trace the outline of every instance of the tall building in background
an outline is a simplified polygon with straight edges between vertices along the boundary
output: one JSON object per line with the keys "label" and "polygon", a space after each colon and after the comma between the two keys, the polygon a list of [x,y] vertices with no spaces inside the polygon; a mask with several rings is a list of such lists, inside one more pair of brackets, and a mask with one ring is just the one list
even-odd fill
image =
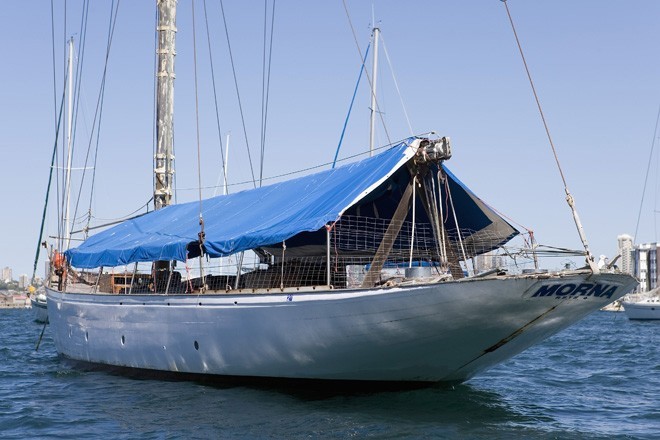
{"label": "tall building in background", "polygon": [[620,255],[620,259],[618,265],[622,272],[630,274],[634,274],[634,246],[633,237],[627,234],[622,234],[617,237],[618,243],[618,255]]}
{"label": "tall building in background", "polygon": [[658,287],[658,256],[659,252],[657,243],[645,243],[633,246],[633,275],[639,279],[640,283],[637,292],[644,292]]}
{"label": "tall building in background", "polygon": [[28,287],[29,283],[28,276],[25,274],[23,274],[19,276],[19,280],[18,287],[24,289],[25,289]]}
{"label": "tall building in background", "polygon": [[11,281],[12,279],[12,269],[9,267],[5,267],[2,271],[2,280],[7,281]]}

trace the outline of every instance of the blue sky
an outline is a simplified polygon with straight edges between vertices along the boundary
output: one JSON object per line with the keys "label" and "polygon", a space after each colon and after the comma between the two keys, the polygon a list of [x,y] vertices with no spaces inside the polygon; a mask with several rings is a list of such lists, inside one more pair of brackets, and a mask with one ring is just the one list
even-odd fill
{"label": "blue sky", "polygon": [[[433,130],[452,138],[454,155],[448,167],[484,200],[519,223],[534,230],[539,243],[578,249],[580,244],[559,177],[502,2],[498,0],[448,1],[346,1],[362,51],[368,43],[373,8],[415,134]],[[615,255],[617,234],[634,232],[660,98],[659,26],[660,2],[647,0],[625,2],[588,0],[508,1],[557,150],[594,254]],[[273,176],[332,161],[361,62],[342,1],[277,0],[276,8],[264,176]],[[0,34],[3,44],[3,66],[0,70],[0,151],[2,155],[0,183],[4,211],[0,218],[0,266],[12,266],[15,275],[31,273],[54,138],[54,106],[50,2],[27,0],[0,4]],[[92,211],[97,223],[123,216],[145,204],[152,192],[154,1],[121,2],[109,65]],[[259,1],[224,0],[253,159],[259,155],[264,4]],[[190,0],[178,1],[175,111],[178,201],[192,201],[198,196]],[[207,0],[222,133],[231,132],[229,179],[232,184],[250,179],[245,143],[217,1]],[[101,76],[110,1],[93,1],[90,10],[82,85],[82,107],[77,125],[76,147],[80,153],[87,148]],[[220,153],[212,97],[202,0],[196,6],[203,188],[215,186],[220,172]],[[392,141],[410,136],[386,56],[381,52],[378,99]],[[368,148],[369,96],[363,79],[340,156],[354,155]],[[63,1],[55,1],[57,97],[61,92],[65,36],[79,36],[81,1],[68,0],[67,30],[63,28]],[[637,242],[656,241],[654,217],[657,178],[651,177]],[[55,234],[55,218],[50,210],[47,234]],[[378,144],[388,143],[379,121]],[[83,166],[80,155],[73,166]],[[231,186],[233,192],[246,186]]]}

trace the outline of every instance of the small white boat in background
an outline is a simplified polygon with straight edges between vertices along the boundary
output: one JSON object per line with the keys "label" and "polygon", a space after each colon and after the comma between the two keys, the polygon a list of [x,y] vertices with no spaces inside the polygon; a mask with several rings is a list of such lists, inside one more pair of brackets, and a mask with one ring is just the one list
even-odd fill
{"label": "small white boat in background", "polygon": [[627,317],[631,320],[660,320],[660,289],[654,289],[646,293],[627,296],[622,303]]}

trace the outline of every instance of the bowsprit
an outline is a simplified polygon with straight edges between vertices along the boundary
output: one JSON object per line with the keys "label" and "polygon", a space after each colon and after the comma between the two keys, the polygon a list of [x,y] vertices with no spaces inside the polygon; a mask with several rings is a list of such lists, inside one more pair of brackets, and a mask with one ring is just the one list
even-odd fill
{"label": "bowsprit", "polygon": [[576,296],[590,296],[607,298],[611,298],[619,286],[614,285],[594,283],[582,283],[578,284],[570,283],[564,284],[550,284],[539,287],[532,297],[544,297],[553,296],[557,297]]}

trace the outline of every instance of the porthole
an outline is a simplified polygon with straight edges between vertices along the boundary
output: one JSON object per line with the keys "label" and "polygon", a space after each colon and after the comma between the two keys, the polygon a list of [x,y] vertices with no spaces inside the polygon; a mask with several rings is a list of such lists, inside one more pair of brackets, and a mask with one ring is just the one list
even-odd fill
{"label": "porthole", "polygon": [[125,337],[123,334],[121,337],[121,344],[124,345],[125,345]]}
{"label": "porthole", "polygon": [[87,342],[89,337],[88,336],[88,332],[85,332],[85,339]]}
{"label": "porthole", "polygon": [[199,350],[199,345],[198,341],[194,341],[194,346],[196,350]]}

